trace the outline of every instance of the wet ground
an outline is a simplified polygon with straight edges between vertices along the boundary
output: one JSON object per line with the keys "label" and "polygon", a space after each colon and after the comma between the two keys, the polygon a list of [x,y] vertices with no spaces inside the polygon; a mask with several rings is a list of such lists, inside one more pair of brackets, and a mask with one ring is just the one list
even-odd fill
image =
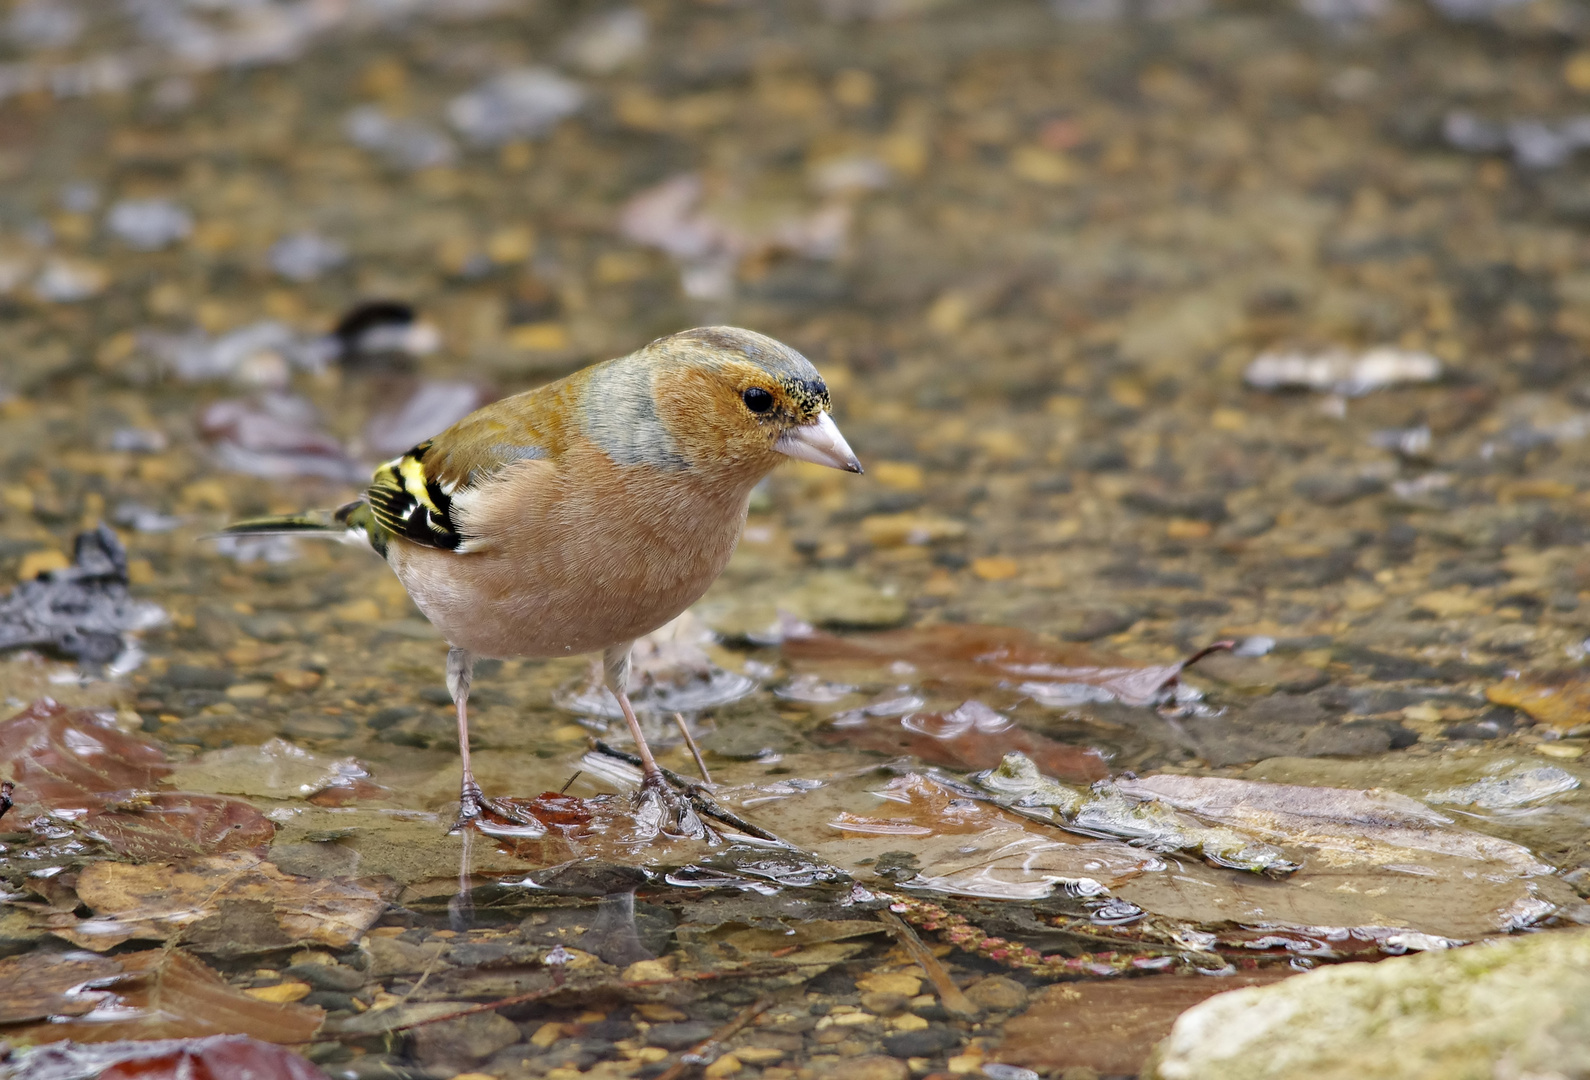
{"label": "wet ground", "polygon": [[[1590,533],[1590,170],[1590,15],[1570,2],[1307,0],[1298,7],[1185,0],[860,0],[599,4],[465,0],[14,2],[0,25],[0,580],[33,582],[0,603],[0,738],[17,805],[7,814],[0,941],[12,967],[0,1007],[12,1043],[248,1035],[263,1043],[156,1048],[122,1075],[167,1076],[175,1055],[299,1049],[331,1077],[845,1079],[1134,1075],[1177,1013],[1213,993],[1310,969],[1587,921]],[[472,701],[476,776],[533,824],[449,837],[458,769],[441,642],[376,558],[348,547],[200,538],[237,517],[345,502],[372,466],[484,402],[695,324],[750,326],[801,348],[825,374],[866,477],[792,466],[759,490],[739,554],[702,604],[641,648],[634,688],[665,766],[697,782],[678,712],[712,777],[693,797],[706,829],[680,837],[633,808],[623,725],[582,661],[481,664]],[[93,1076],[110,1061],[83,1051],[11,1064],[17,1076]]]}

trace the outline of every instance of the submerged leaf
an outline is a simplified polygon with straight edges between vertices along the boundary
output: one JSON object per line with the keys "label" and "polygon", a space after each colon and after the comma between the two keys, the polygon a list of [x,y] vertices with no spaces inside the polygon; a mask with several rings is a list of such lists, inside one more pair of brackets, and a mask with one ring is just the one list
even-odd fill
{"label": "submerged leaf", "polygon": [[998,768],[973,778],[984,788],[1009,800],[1013,807],[1051,810],[1066,824],[1082,832],[1128,841],[1161,853],[1181,851],[1203,857],[1214,864],[1278,877],[1296,872],[1301,865],[1279,849],[1229,828],[1207,825],[1162,803],[1127,796],[1115,783],[1103,782],[1084,793],[1042,775],[1035,763],[1020,753],[1007,754]]}
{"label": "submerged leaf", "polygon": [[50,964],[42,954],[18,959],[12,973],[38,982],[39,987],[56,986],[74,970],[79,972],[79,983],[57,994],[66,1007],[39,1013],[37,1006],[49,1004],[36,987],[32,992],[37,1001],[24,1002],[11,990],[6,999],[18,1018],[48,1021],[6,1031],[8,1037],[29,1042],[105,1042],[124,1039],[171,1039],[226,1034],[247,1035],[270,1042],[295,1044],[308,1041],[319,1030],[325,1014],[318,1007],[263,1002],[228,984],[218,973],[183,951],[156,949],[109,958],[73,953]]}
{"label": "submerged leaf", "polygon": [[893,755],[907,752],[925,763],[963,771],[991,768],[1009,751],[1020,751],[1037,761],[1047,773],[1088,782],[1108,776],[1108,765],[1098,750],[1062,743],[1025,730],[974,698],[949,713],[912,712],[902,716],[870,715],[870,710],[857,710],[855,715],[837,717],[817,733],[817,741],[827,745],[841,745],[854,750],[880,752]]}
{"label": "submerged leaf", "polygon": [[1567,731],[1590,723],[1590,680],[1578,674],[1541,675],[1536,672],[1498,683],[1486,689],[1486,698],[1494,703],[1519,709],[1536,721],[1559,731]]}
{"label": "submerged leaf", "polygon": [[16,1076],[46,1080],[246,1080],[326,1080],[326,1074],[298,1055],[284,1048],[238,1035],[227,1035],[205,1038],[115,1042],[90,1045],[56,1044],[24,1051],[15,1062]]}
{"label": "submerged leaf", "polygon": [[134,859],[161,859],[261,848],[270,842],[275,827],[256,809],[244,801],[211,795],[169,791],[147,792],[172,773],[163,750],[149,741],[120,731],[108,715],[65,707],[45,698],[0,725],[0,760],[10,761],[18,800],[26,813],[48,813],[75,823],[117,853]]}
{"label": "submerged leaf", "polygon": [[111,862],[92,862],[79,875],[77,895],[95,914],[94,919],[63,921],[53,928],[58,935],[100,952],[133,938],[166,940],[180,935],[205,951],[221,955],[238,955],[312,942],[340,949],[354,943],[385,909],[392,888],[379,880],[335,878],[310,879],[288,875],[250,853],[235,853],[136,866]]}

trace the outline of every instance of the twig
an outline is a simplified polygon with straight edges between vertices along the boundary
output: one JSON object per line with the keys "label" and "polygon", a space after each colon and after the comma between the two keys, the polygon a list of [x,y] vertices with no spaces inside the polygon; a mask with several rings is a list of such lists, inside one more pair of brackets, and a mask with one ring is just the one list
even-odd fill
{"label": "twig", "polygon": [[675,712],[673,717],[696,763],[704,783],[709,785],[713,782],[702,755],[681,713]]}
{"label": "twig", "polygon": [[679,1080],[691,1066],[712,1064],[720,1055],[723,1043],[731,1038],[772,1005],[772,998],[762,997],[748,1006],[709,1037],[681,1056],[679,1060],[658,1076],[656,1080]]}
{"label": "twig", "polygon": [[979,1016],[981,1011],[954,982],[942,965],[907,922],[892,910],[885,909],[878,912],[879,917],[898,941],[923,969],[938,994],[942,1007],[950,1014],[969,1018]]}
{"label": "twig", "polygon": [[[659,767],[664,777],[680,789],[700,813],[720,821],[745,834],[793,850],[801,850],[772,833],[748,821],[718,804],[700,785],[664,767]],[[642,764],[638,756],[617,749],[600,740],[593,740],[593,749],[600,753],[638,767]]]}
{"label": "twig", "polygon": [[583,770],[576,770],[559,790],[559,794],[565,794],[578,777],[582,774]]}

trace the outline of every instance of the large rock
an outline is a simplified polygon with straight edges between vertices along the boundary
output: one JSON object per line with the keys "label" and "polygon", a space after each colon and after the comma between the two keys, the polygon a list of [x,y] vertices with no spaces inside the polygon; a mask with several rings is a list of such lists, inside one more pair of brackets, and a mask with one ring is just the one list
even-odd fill
{"label": "large rock", "polygon": [[1455,950],[1326,968],[1272,985],[1220,994],[1186,1011],[1155,1050],[1142,1075],[1147,1080],[1253,1080],[1300,1077],[1321,1080],[1490,1080],[1495,1077],[1582,1076],[1590,1054],[1590,931],[1575,930],[1511,938]]}

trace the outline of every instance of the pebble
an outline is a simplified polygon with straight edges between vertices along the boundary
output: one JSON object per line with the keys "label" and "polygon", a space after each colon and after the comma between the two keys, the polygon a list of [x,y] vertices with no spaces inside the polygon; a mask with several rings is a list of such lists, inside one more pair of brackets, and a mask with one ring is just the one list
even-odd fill
{"label": "pebble", "polygon": [[961,1043],[962,1033],[943,1024],[934,1024],[926,1028],[892,1034],[884,1038],[883,1045],[890,1053],[900,1057],[933,1057]]}
{"label": "pebble", "polygon": [[713,1025],[703,1021],[684,1021],[655,1024],[646,1034],[648,1043],[671,1050],[679,1050],[686,1049],[710,1038],[715,1030]]}
{"label": "pebble", "polygon": [[966,990],[967,997],[983,1009],[993,1012],[1013,1012],[1026,1006],[1028,998],[1028,989],[1020,983],[1006,976],[992,975],[980,980]]}
{"label": "pebble", "polygon": [[834,1080],[908,1080],[910,1071],[906,1062],[896,1057],[872,1054],[855,1057],[840,1062],[827,1074]]}
{"label": "pebble", "polygon": [[519,1041],[521,1036],[518,1026],[495,1012],[483,1012],[421,1025],[411,1030],[416,1055],[427,1064],[441,1064],[452,1065],[483,1060],[498,1051]]}

